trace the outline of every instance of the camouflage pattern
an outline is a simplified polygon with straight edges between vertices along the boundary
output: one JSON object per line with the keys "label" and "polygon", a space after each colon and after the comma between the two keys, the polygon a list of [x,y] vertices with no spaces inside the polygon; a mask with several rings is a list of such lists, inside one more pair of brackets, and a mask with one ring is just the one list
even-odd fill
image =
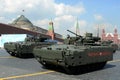
{"label": "camouflage pattern", "polygon": [[113,51],[115,54],[116,50],[118,50],[118,45],[114,43],[112,42],[114,41],[109,40],[107,41],[101,41],[101,45],[110,46],[113,48]]}
{"label": "camouflage pattern", "polygon": [[[48,67],[51,65],[61,66],[67,71],[65,72],[71,73],[71,72],[73,73],[80,70],[77,69],[79,69],[82,70],[83,68],[81,69],[81,66],[84,66],[84,69],[87,64],[87,69],[89,68],[94,69],[92,68],[96,69],[100,69],[103,68],[107,61],[109,61],[113,60],[113,50],[111,46],[103,45],[102,46],[99,42],[100,38],[98,37],[93,37],[91,33],[86,33],[86,37],[80,36],[76,34],[76,37],[72,37],[68,36],[66,40],[65,38],[64,44],[58,44],[54,45],[41,48],[35,47],[33,51],[34,55],[38,62],[40,62],[43,66]],[[76,33],[71,32],[74,34]]]}
{"label": "camouflage pattern", "polygon": [[33,49],[35,46],[39,46],[39,48],[45,46],[47,46],[53,44],[53,43],[45,42],[43,41],[47,39],[48,38],[37,36],[38,37],[33,36],[34,37],[28,37],[24,40],[26,41],[20,42],[8,42],[4,44],[5,51],[6,50],[11,56],[22,57],[26,56],[26,57],[30,55],[32,55]]}

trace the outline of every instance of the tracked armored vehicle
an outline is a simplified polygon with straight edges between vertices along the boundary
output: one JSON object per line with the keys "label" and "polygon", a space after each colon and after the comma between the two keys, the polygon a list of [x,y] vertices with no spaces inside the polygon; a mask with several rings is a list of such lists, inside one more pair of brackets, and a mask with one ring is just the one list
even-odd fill
{"label": "tracked armored vehicle", "polygon": [[34,54],[31,53],[33,52],[33,48],[36,46],[39,46],[39,48],[45,46],[51,45],[55,43],[51,42],[46,42],[44,41],[48,39],[49,38],[38,36],[31,36],[30,38],[30,36],[26,38],[25,41],[21,42],[8,42],[4,44],[4,47],[7,52],[12,56],[23,58],[21,57],[28,57]]}
{"label": "tracked armored vehicle", "polygon": [[113,49],[109,46],[101,45],[99,42],[100,38],[98,37],[94,37],[93,38],[92,33],[86,33],[86,36],[80,36],[71,31],[67,30],[70,32],[76,35],[76,37],[70,37],[69,35],[67,39],[65,39],[64,44],[58,44],[46,47],[41,48],[35,47],[33,51],[34,55],[38,62],[42,64],[43,66],[48,67],[52,65],[53,66],[62,66],[65,70],[67,73],[72,74],[89,69],[94,70],[102,69],[108,61],[114,60],[113,59]]}
{"label": "tracked armored vehicle", "polygon": [[101,41],[101,45],[111,46],[113,49],[114,54],[116,51],[117,49],[118,51],[118,45],[114,43],[112,42],[114,41],[108,40],[106,41]]}

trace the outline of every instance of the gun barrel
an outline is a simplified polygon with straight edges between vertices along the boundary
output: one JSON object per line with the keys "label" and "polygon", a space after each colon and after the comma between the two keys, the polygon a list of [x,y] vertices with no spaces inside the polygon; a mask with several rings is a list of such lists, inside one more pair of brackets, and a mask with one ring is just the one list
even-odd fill
{"label": "gun barrel", "polygon": [[69,30],[66,30],[69,32],[77,36],[81,37],[83,37]]}

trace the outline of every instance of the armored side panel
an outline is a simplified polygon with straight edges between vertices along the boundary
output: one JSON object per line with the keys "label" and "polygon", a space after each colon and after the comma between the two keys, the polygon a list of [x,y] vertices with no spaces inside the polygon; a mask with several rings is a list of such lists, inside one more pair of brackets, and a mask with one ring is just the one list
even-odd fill
{"label": "armored side panel", "polygon": [[114,53],[115,53],[117,49],[118,51],[118,44],[112,43],[114,42],[109,40],[107,41],[103,41],[102,40],[101,45],[107,46],[111,46],[113,49]]}
{"label": "armored side panel", "polygon": [[36,47],[35,49],[34,47],[34,52],[33,52],[35,56],[36,58],[37,56],[37,60],[39,57],[40,62],[44,62],[44,61],[48,63],[51,63],[63,66],[76,66],[90,64],[92,63],[103,62],[109,61],[113,59],[113,49],[111,47],[103,46],[98,46],[88,47],[82,46],[66,45],[59,45],[59,48],[58,45],[53,45],[55,46],[51,46],[40,49]]}
{"label": "armored side panel", "polygon": [[35,46],[39,46],[40,47],[38,48],[43,47],[54,44],[53,42],[44,42],[47,38],[42,37],[44,38],[38,37],[28,37],[24,40],[26,41],[20,42],[13,42],[5,43],[4,46],[5,50],[12,56],[21,57],[27,56],[26,57],[30,55],[34,55],[31,53],[33,53],[33,49]]}

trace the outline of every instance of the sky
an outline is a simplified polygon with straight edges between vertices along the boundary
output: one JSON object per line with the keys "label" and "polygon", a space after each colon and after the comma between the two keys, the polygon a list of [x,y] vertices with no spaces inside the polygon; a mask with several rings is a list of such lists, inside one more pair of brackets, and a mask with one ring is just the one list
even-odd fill
{"label": "sky", "polygon": [[[21,15],[25,15],[34,25],[41,27],[45,29],[48,29],[48,25],[51,20],[51,18],[54,24],[54,31],[64,36],[65,36],[70,33],[66,31],[68,30],[68,29],[74,32],[75,32],[77,20],[78,20],[79,26],[79,31],[81,35],[83,35],[87,32],[91,32],[95,35],[97,35],[98,29],[99,27],[99,33],[101,33],[101,30],[104,28],[107,33],[114,33],[114,29],[116,28],[117,29],[119,34],[120,34],[120,12],[120,0],[0,0],[0,23],[6,23],[4,24],[12,23],[15,19]],[[23,11],[24,9],[24,13]]]}

